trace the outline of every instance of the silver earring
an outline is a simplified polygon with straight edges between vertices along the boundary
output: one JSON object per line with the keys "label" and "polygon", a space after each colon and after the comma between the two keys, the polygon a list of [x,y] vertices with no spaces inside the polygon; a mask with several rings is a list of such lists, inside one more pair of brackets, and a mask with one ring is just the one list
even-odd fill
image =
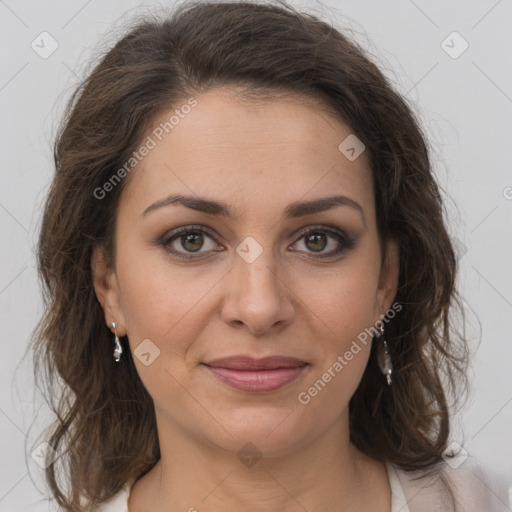
{"label": "silver earring", "polygon": [[115,337],[114,341],[115,347],[113,354],[113,356],[116,362],[119,362],[121,355],[123,351],[116,329],[116,323],[112,321],[111,328],[114,329]]}
{"label": "silver earring", "polygon": [[392,381],[392,375],[393,367],[390,354],[389,354],[387,342],[384,339],[384,328],[381,322],[379,329],[380,332],[379,339],[381,342],[378,348],[378,353],[377,360],[382,373],[386,376],[388,385],[391,385]]}

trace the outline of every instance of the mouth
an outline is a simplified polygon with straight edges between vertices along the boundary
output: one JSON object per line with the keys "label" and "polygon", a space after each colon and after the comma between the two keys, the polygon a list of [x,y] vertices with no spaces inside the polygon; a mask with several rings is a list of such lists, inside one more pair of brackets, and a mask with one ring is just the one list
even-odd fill
{"label": "mouth", "polygon": [[275,356],[258,359],[245,356],[240,356],[214,360],[201,364],[215,377],[232,388],[247,392],[268,392],[280,389],[300,376],[310,364],[292,357]]}

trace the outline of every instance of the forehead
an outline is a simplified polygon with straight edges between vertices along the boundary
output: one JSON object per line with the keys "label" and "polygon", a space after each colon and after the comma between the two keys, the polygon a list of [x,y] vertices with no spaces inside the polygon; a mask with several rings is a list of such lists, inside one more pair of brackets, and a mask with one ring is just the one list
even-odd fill
{"label": "forehead", "polygon": [[154,146],[129,175],[123,194],[124,200],[141,204],[137,207],[144,209],[143,203],[158,199],[167,193],[177,192],[222,198],[241,210],[244,204],[258,201],[258,207],[272,208],[268,198],[290,202],[304,196],[317,196],[336,191],[357,197],[360,202],[374,202],[370,167],[365,152],[351,162],[339,149],[341,143],[353,135],[350,128],[327,111],[320,101],[291,94],[250,98],[237,96],[231,89],[217,89],[194,97],[196,103],[194,107],[181,110],[179,104],[160,114],[153,122],[144,139],[150,138]]}

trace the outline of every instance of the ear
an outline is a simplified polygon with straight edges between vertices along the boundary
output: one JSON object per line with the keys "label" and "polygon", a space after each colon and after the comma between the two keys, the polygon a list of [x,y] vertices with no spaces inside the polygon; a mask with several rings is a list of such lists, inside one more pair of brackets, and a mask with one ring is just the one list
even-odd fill
{"label": "ear", "polygon": [[115,270],[108,265],[104,253],[104,248],[100,246],[96,246],[93,250],[91,261],[91,267],[95,292],[96,296],[102,307],[104,314],[105,322],[110,330],[112,322],[116,322],[116,331],[119,336],[126,336],[126,324],[122,306],[121,295]]}
{"label": "ear", "polygon": [[397,294],[399,274],[399,251],[397,242],[393,239],[388,239],[386,243],[386,252],[384,261],[382,265],[379,280],[377,295],[377,305],[378,311],[375,312],[378,319],[389,310]]}

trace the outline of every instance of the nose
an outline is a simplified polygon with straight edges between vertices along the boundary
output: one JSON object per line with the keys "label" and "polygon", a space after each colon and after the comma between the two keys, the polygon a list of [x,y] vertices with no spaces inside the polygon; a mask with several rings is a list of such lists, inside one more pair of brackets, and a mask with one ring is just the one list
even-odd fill
{"label": "nose", "polygon": [[232,271],[226,277],[225,284],[226,290],[221,313],[223,320],[231,326],[240,327],[245,325],[252,335],[260,335],[267,334],[282,328],[290,323],[295,313],[295,299],[289,277],[274,263],[271,251],[264,251],[255,260],[249,263],[237,254],[235,254]]}

